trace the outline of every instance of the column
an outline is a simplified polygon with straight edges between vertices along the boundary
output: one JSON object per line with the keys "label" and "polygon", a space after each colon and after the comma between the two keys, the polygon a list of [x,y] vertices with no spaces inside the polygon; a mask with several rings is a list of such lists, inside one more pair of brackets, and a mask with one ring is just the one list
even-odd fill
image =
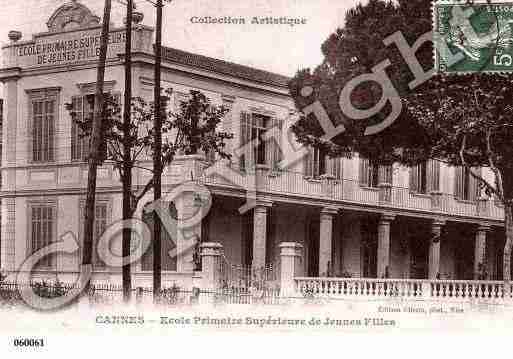
{"label": "column", "polygon": [[377,269],[377,278],[384,278],[389,275],[390,259],[390,230],[391,222],[395,219],[395,215],[382,214],[379,221],[378,226],[378,230]]}
{"label": "column", "polygon": [[218,289],[221,280],[220,273],[220,258],[222,254],[223,246],[218,243],[204,243],[200,245],[202,265],[203,281],[203,289],[208,290],[214,290]]}
{"label": "column", "polygon": [[284,242],[279,245],[280,251],[280,263],[281,261],[280,279],[281,285],[280,296],[285,297],[291,297],[296,295],[296,287],[294,278],[299,277],[303,275],[302,258],[302,251],[303,247],[300,243]]}
{"label": "column", "polygon": [[[18,86],[19,74],[21,69],[17,68],[13,68],[2,78],[0,78],[0,82],[4,84],[4,109],[2,138],[1,138],[3,149],[1,157],[1,162],[2,166],[15,166],[18,161],[23,161],[27,159],[28,152],[17,152],[17,134],[19,129],[18,118]],[[1,224],[0,249],[1,270],[12,272],[16,271],[16,254],[20,255],[22,252],[19,248],[21,236],[17,233],[16,220],[16,198],[5,198],[0,201],[1,214],[0,219]],[[13,168],[2,170],[2,181],[1,186],[4,191],[16,191],[16,172]],[[5,59],[7,63],[15,58],[10,55]]]}
{"label": "column", "polygon": [[330,275],[330,272],[333,267],[332,257],[333,247],[332,249],[333,235],[333,222],[334,216],[338,215],[338,209],[334,208],[327,208],[322,209],[320,213],[320,221],[319,254],[319,277],[326,277]]}
{"label": "column", "polygon": [[477,280],[483,279],[481,280],[488,279],[482,277],[486,271],[486,241],[487,233],[490,229],[490,227],[480,225],[476,231],[475,240],[474,265],[474,279]]}
{"label": "column", "polygon": [[428,278],[433,280],[438,278],[437,277],[440,273],[440,254],[441,234],[442,228],[446,222],[438,220],[434,220],[431,225],[431,236],[429,244],[429,261]]}
{"label": "column", "polygon": [[178,216],[178,220],[176,232],[177,267],[177,271],[181,273],[192,273],[194,270],[194,261],[193,256],[194,250],[201,236],[201,211],[207,200],[198,192],[184,192],[174,201]]}
{"label": "column", "polygon": [[1,231],[0,246],[1,264],[0,271],[13,272],[16,270],[16,213],[15,209],[16,201],[14,198],[3,198],[1,205]]}
{"label": "column", "polygon": [[272,202],[257,201],[254,210],[253,235],[253,245],[252,268],[255,269],[261,269],[265,267],[266,263],[266,255],[267,233],[267,221],[268,209],[272,206]]}

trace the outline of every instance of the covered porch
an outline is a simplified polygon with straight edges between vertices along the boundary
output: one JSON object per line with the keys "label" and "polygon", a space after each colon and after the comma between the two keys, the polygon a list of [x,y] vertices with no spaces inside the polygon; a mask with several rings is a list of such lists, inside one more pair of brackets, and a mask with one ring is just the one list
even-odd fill
{"label": "covered porch", "polygon": [[266,268],[280,269],[280,244],[293,242],[301,245],[301,277],[322,278],[442,280],[502,280],[502,249],[504,245],[504,229],[487,225],[458,222],[440,218],[419,218],[389,213],[367,212],[351,210],[341,210],[336,207],[323,207],[294,204],[269,200],[257,200],[254,207],[243,213],[239,210],[245,202],[245,198],[214,195],[211,211],[203,220],[201,232],[202,242],[213,242],[222,244],[225,260],[233,265],[255,269]]}

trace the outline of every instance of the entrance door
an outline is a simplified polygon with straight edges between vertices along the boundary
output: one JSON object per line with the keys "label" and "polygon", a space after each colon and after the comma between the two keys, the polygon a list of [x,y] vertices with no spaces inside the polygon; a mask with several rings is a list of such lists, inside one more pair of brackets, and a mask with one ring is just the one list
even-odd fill
{"label": "entrance door", "polygon": [[377,278],[377,249],[378,245],[377,234],[377,225],[375,221],[369,220],[362,220],[361,229],[361,247],[362,269],[362,274],[364,278]]}
{"label": "entrance door", "polygon": [[411,251],[410,258],[410,279],[424,279],[428,278],[428,259],[429,241],[425,237],[421,236],[413,236],[409,238]]}
{"label": "entrance door", "polygon": [[456,242],[455,259],[455,264],[456,280],[472,280],[474,276],[473,270],[474,260],[474,247],[470,241],[466,240],[460,240]]}
{"label": "entrance door", "polygon": [[308,275],[310,277],[319,277],[319,235],[320,237],[319,228],[319,220],[309,216],[307,228],[308,238]]}

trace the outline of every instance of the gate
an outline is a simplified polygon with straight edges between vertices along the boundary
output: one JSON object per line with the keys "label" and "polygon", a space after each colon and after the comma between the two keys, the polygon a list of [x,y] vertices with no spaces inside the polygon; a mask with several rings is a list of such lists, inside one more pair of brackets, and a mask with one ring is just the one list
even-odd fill
{"label": "gate", "polygon": [[231,264],[223,254],[220,258],[220,274],[218,294],[218,302],[229,304],[278,304],[280,290],[277,270],[275,264],[269,264],[261,268],[252,268],[251,266],[235,265]]}

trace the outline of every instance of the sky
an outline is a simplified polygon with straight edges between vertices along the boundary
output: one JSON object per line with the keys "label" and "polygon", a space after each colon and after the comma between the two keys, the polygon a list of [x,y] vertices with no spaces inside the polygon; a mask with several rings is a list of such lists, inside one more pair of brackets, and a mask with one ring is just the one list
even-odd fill
{"label": "sky", "polygon": [[[317,66],[322,60],[320,46],[329,35],[338,27],[342,26],[346,11],[359,1],[357,0],[178,0],[174,0],[163,8],[163,45],[172,47],[282,74],[292,76],[298,69]],[[8,43],[7,34],[9,30],[22,31],[24,40],[31,39],[31,34],[46,31],[46,22],[55,10],[67,1],[64,0],[0,0],[0,44]],[[226,16],[243,17],[247,20],[246,25],[225,25],[192,24],[191,17],[219,17]],[[284,25],[258,25],[250,24],[252,17],[279,17],[306,18],[306,24],[294,26]],[[155,21],[155,8],[145,0],[134,0],[139,11],[143,12],[145,16],[143,23],[154,27]],[[115,25],[121,26],[126,6],[119,0],[113,0],[112,19]],[[102,17],[104,0],[80,0],[84,4],[97,15]]]}

